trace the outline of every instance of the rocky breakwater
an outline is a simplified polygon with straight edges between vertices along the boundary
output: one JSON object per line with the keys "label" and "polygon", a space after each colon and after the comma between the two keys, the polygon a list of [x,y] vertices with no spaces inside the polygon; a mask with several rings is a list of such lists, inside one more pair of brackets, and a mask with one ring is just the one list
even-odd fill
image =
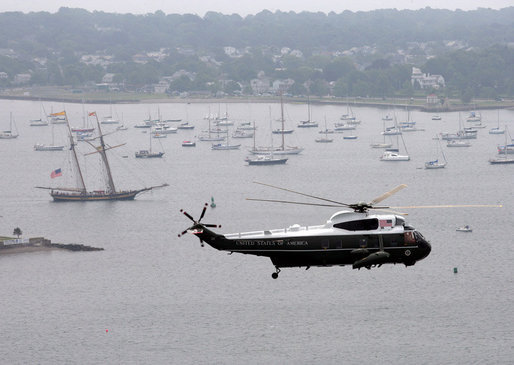
{"label": "rocky breakwater", "polygon": [[34,237],[36,238],[22,239],[8,239],[0,240],[0,255],[4,254],[15,253],[31,252],[53,250],[85,251],[100,251],[104,249],[80,244],[76,244],[52,243],[51,240],[41,237]]}

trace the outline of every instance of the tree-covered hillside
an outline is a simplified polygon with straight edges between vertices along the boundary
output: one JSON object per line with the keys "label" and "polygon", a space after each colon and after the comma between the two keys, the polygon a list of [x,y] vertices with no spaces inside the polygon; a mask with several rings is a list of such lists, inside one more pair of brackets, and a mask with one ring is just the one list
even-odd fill
{"label": "tree-covered hillside", "polygon": [[[482,9],[474,11],[457,11],[425,9],[415,11],[390,9],[365,12],[322,13],[266,11],[244,17],[210,12],[203,16],[156,13],[143,15],[118,14],[63,8],[56,13],[36,12],[26,14],[18,12],[0,13],[0,86],[9,87],[19,84],[64,85],[80,86],[87,83],[100,83],[107,72],[114,75],[113,82],[140,87],[157,82],[167,75],[175,91],[203,90],[250,91],[251,80],[265,76],[270,80],[289,79],[295,82],[288,87],[291,93],[362,95],[386,95],[398,92],[413,92],[410,77],[412,66],[422,68],[424,72],[444,75],[448,90],[466,98],[480,96],[514,95],[514,6],[500,10]],[[30,74],[30,81],[20,78],[19,74]],[[149,57],[141,61],[141,55]]]}

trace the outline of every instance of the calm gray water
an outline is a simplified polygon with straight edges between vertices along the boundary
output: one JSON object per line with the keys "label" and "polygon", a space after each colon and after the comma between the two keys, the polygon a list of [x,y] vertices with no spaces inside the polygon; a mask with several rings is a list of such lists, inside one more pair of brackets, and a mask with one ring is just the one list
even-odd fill
{"label": "calm gray water", "polygon": [[[443,170],[422,170],[423,163],[435,157],[437,143],[431,138],[440,132],[455,132],[459,126],[459,113],[442,113],[443,121],[431,121],[431,114],[412,111],[410,118],[426,131],[403,134],[412,161],[395,163],[379,162],[381,150],[371,149],[369,143],[381,140],[382,116],[393,111],[368,108],[353,108],[362,123],[355,132],[357,140],[344,140],[336,134],[334,144],[315,144],[318,129],[296,130],[286,141],[306,148],[302,155],[292,156],[285,166],[245,166],[246,151],[211,151],[209,142],[198,142],[196,148],[181,148],[181,140],[192,138],[208,126],[204,114],[227,111],[235,121],[256,120],[258,145],[269,145],[270,107],[273,120],[279,117],[279,104],[130,104],[113,106],[113,112],[131,128],[105,137],[111,145],[127,143],[110,154],[117,186],[122,189],[169,183],[170,187],[139,196],[134,202],[53,203],[48,193],[33,186],[69,183],[66,152],[34,152],[33,143],[50,143],[52,127],[30,127],[28,120],[40,117],[40,102],[0,101],[0,129],[7,129],[12,111],[20,136],[17,140],[0,140],[0,234],[10,235],[15,227],[21,227],[24,237],[45,236],[56,242],[79,243],[105,248],[99,252],[58,251],[0,256],[0,357],[5,364],[107,363],[240,364],[360,364],[365,363],[424,364],[511,363],[514,355],[513,262],[514,166],[491,166],[487,160],[496,154],[496,144],[504,144],[504,136],[488,135],[488,129],[497,125],[497,111],[483,111],[485,128],[470,148],[444,148],[449,165]],[[278,280],[272,280],[273,265],[268,259],[220,252],[209,247],[201,248],[195,236],[176,237],[191,222],[179,212],[182,207],[197,218],[204,204],[213,196],[218,208],[208,210],[204,221],[221,224],[225,233],[287,227],[292,224],[311,225],[324,223],[335,211],[329,208],[277,205],[247,201],[247,197],[299,200],[297,196],[258,185],[252,181],[265,182],[349,203],[369,200],[403,182],[409,186],[386,202],[395,206],[449,204],[504,204],[504,208],[412,209],[406,219],[432,242],[432,255],[412,267],[384,266],[378,269],[355,271],[348,267],[283,269]],[[159,111],[165,119],[186,118],[196,125],[196,131],[183,131],[152,143],[154,148],[166,151],[164,159],[140,161],[133,157],[136,150],[148,147],[149,137],[131,126]],[[312,106],[312,113],[322,129],[325,116],[330,127],[347,109],[340,106]],[[72,124],[80,127],[83,107],[79,104],[45,103],[47,112],[66,108]],[[306,105],[286,105],[286,121],[291,128],[308,115]],[[87,179],[92,188],[99,187],[98,164],[91,155],[84,160]],[[501,110],[500,118],[514,133],[514,112]],[[86,111],[96,110],[100,117],[109,114],[109,105],[85,105]],[[66,143],[64,125],[54,127],[55,142]],[[52,182],[50,171],[60,167],[66,173]],[[455,232],[463,224],[472,225],[473,233]],[[406,119],[405,110],[395,110],[399,120]],[[252,139],[240,142],[251,147]]]}

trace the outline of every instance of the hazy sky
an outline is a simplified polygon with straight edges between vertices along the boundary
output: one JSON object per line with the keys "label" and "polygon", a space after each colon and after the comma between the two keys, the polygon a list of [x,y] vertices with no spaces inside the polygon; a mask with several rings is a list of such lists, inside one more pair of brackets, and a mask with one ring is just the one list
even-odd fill
{"label": "hazy sky", "polygon": [[452,9],[472,10],[480,7],[498,9],[514,5],[514,0],[398,0],[394,1],[374,0],[84,0],[0,0],[0,12],[13,11],[21,11],[25,13],[33,11],[46,11],[54,13],[61,7],[82,8],[91,11],[95,10],[108,12],[141,14],[150,13],[160,10],[167,14],[172,13],[191,13],[203,16],[208,10],[228,14],[238,13],[243,16],[250,14],[255,14],[266,8],[273,12],[277,10],[299,12],[303,11],[316,12],[320,11],[326,13],[332,11],[339,13],[345,10],[358,11],[366,11],[374,9],[392,8],[403,9],[420,9],[428,6],[437,9]]}

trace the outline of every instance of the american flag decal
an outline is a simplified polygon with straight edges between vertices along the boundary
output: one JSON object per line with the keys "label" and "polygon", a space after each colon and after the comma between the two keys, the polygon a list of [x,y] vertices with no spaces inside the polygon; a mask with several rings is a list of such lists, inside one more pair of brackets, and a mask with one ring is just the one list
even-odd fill
{"label": "american flag decal", "polygon": [[392,220],[390,219],[381,219],[380,221],[379,219],[379,224],[380,228],[388,227],[392,227]]}

